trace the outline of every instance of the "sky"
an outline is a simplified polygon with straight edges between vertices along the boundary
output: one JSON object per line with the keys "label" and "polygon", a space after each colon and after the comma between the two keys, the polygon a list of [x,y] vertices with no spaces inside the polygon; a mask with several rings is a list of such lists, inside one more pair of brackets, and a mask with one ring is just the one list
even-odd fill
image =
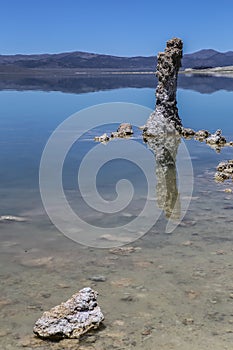
{"label": "sky", "polygon": [[158,51],[163,51],[167,40],[173,37],[180,37],[184,44],[184,53],[189,53],[209,48],[224,52],[233,50],[233,0],[227,0],[195,0],[191,1],[185,0],[64,0],[0,0],[0,54],[33,53],[53,53],[77,51],[82,51],[123,56],[147,56],[156,55]]}

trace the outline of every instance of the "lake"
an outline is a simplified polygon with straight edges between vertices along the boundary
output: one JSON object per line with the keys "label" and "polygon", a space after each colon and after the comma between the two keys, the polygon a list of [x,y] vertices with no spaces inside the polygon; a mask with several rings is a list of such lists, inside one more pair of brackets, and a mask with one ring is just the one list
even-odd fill
{"label": "lake", "polygon": [[[121,77],[91,78],[79,80],[60,79],[44,80],[23,78],[0,82],[0,103],[1,125],[0,130],[1,216],[11,215],[23,219],[19,221],[0,220],[1,236],[1,252],[0,343],[3,350],[25,348],[32,349],[77,349],[77,341],[64,340],[60,343],[49,343],[34,339],[32,329],[35,322],[45,311],[67,299],[85,286],[90,286],[99,292],[99,303],[105,316],[104,326],[91,337],[87,335],[80,343],[79,349],[205,349],[232,349],[233,333],[233,286],[232,271],[233,233],[232,226],[233,194],[232,181],[217,183],[213,180],[217,164],[223,160],[232,159],[232,147],[224,147],[219,154],[207,145],[195,140],[179,140],[177,159],[167,190],[167,197],[162,199],[164,181],[158,178],[158,166],[148,144],[144,143],[138,126],[143,125],[155,104],[155,78],[151,77]],[[213,132],[220,127],[227,140],[233,140],[232,118],[233,114],[233,80],[229,78],[198,77],[181,77],[177,94],[179,113],[184,126],[197,130],[206,129]],[[64,193],[72,211],[80,216],[84,225],[75,224],[66,217],[66,209],[62,197],[52,201],[56,188],[57,160],[62,152],[54,147],[49,159],[48,182],[43,182],[45,173],[39,172],[42,154],[49,139],[55,130],[72,115],[82,115],[72,131],[72,125],[60,131],[59,139],[62,145],[69,141],[69,137],[81,131],[80,139],[71,143],[65,158],[61,177]],[[94,137],[116,130],[120,122],[133,122],[134,135],[131,139],[111,141],[105,145],[94,142]],[[79,185],[78,175],[82,161],[88,153],[91,157],[84,175],[83,190]],[[181,220],[175,221],[172,230],[168,231],[169,213],[179,205]],[[105,158],[107,163],[96,172],[97,187],[99,198],[90,187],[94,172],[93,164],[102,164]],[[116,203],[117,193],[127,209],[111,212],[111,201]],[[141,215],[144,206],[148,201],[150,207],[136,227],[126,226]],[[152,181],[151,197],[147,192],[147,175]],[[182,172],[187,169],[186,164],[191,164],[190,172],[182,178]],[[39,178],[47,196],[40,195]],[[103,282],[92,281],[94,276],[103,276]],[[128,160],[114,153],[121,150]],[[101,197],[106,213],[100,210]],[[46,212],[54,214],[55,224]],[[69,232],[65,233],[57,227],[66,227]],[[96,126],[85,131],[86,126],[92,124]],[[87,204],[86,200],[92,201],[94,208]],[[139,165],[146,166],[144,174]],[[165,201],[163,205],[159,207],[159,200]],[[88,115],[82,111],[89,107]],[[97,147],[98,153],[91,155]],[[45,201],[50,208],[44,208]],[[93,106],[103,104],[101,108]]]}

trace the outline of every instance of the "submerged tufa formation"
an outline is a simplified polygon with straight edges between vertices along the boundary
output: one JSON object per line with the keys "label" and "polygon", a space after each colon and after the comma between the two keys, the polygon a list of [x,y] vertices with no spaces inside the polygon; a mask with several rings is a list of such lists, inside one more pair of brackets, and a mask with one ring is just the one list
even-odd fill
{"label": "submerged tufa formation", "polygon": [[207,144],[214,145],[224,145],[226,144],[226,140],[225,137],[222,136],[222,132],[219,128],[215,133],[210,135],[210,136],[207,137],[206,142]]}
{"label": "submerged tufa formation", "polygon": [[223,182],[226,180],[233,179],[233,160],[227,160],[229,161],[224,161],[219,163],[217,167],[217,171],[215,174],[215,178],[216,182]]}
{"label": "submerged tufa formation", "polygon": [[181,64],[183,44],[181,39],[174,38],[166,42],[167,44],[165,51],[158,54],[158,61],[156,74],[158,78],[158,83],[156,91],[156,108],[149,118],[144,129],[144,136],[155,136],[162,133],[172,132],[177,131],[181,134],[182,127],[182,123],[178,113],[176,97],[177,83],[177,76]]}
{"label": "submerged tufa formation", "polygon": [[117,130],[117,132],[112,132],[111,135],[112,138],[117,137],[124,138],[122,137],[132,136],[133,132],[132,125],[129,123],[121,123]]}
{"label": "submerged tufa formation", "polygon": [[104,134],[100,136],[97,136],[93,139],[96,141],[104,143],[108,142],[110,139],[119,138],[127,138],[133,135],[133,129],[131,124],[129,123],[121,123],[118,128],[116,132],[112,132],[110,138],[105,132]]}

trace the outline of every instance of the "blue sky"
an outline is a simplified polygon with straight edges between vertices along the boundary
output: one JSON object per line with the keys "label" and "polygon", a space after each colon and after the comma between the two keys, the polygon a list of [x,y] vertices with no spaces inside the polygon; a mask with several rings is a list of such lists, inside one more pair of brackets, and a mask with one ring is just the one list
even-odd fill
{"label": "blue sky", "polygon": [[165,41],[175,36],[182,38],[184,42],[184,53],[190,53],[205,48],[212,48],[223,52],[233,50],[233,0],[214,1],[194,0],[190,2],[186,0],[138,0],[37,0],[0,0],[0,54],[31,53],[51,53],[69,51],[84,51],[125,56],[146,55],[144,56],[154,55],[165,48]]}

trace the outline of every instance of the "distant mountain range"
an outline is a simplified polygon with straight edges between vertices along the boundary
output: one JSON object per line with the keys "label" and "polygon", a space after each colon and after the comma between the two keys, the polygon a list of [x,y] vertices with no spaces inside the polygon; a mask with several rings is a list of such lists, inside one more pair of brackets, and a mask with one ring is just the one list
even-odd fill
{"label": "distant mountain range", "polygon": [[[74,69],[82,71],[93,70],[128,71],[155,71],[157,60],[155,56],[145,57],[141,56],[133,57],[122,57],[107,55],[82,52],[67,52],[69,53],[51,54],[25,55],[18,54],[16,55],[0,55],[0,72],[16,72],[33,71],[37,69],[41,71],[45,70]],[[182,62],[182,69],[188,68],[199,69],[216,67],[233,66],[233,51],[223,53],[210,49],[205,49],[194,53],[184,55]]]}
{"label": "distant mountain range", "polygon": [[182,64],[183,68],[186,68],[201,69],[219,67],[232,66],[233,64],[233,51],[230,51],[223,53],[210,49],[204,49],[191,54],[186,54],[184,55]]}
{"label": "distant mountain range", "polygon": [[27,55],[0,55],[0,69],[14,68],[14,69],[18,68],[20,70],[25,69],[82,69],[80,70],[92,69],[127,70],[136,70],[155,69],[155,57],[122,57],[107,55],[97,54],[82,52],[69,52],[71,53],[49,54]]}

